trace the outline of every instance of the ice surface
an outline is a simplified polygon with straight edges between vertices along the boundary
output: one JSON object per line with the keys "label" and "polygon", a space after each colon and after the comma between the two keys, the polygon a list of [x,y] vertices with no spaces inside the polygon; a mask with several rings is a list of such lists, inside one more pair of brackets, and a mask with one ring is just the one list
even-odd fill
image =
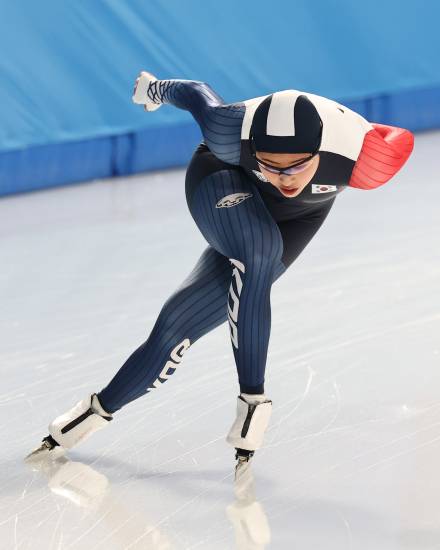
{"label": "ice surface", "polygon": [[293,549],[420,550],[440,548],[440,213],[440,132],[417,135],[415,153],[403,171],[388,184],[374,191],[348,189],[337,200],[326,222],[302,255],[272,288],[273,321],[265,390],[274,403],[274,412],[264,448],[256,454],[253,466],[255,488],[247,493],[233,491],[233,452],[223,440],[233,420],[238,389],[227,325],[222,326],[196,343],[186,354],[181,367],[163,387],[120,410],[110,426],[70,452],[67,457],[34,472],[22,459],[39,442],[51,420],[91,392],[104,387],[128,355],[146,338],[164,301],[191,269],[205,245],[185,205],[182,170],[77,185],[0,200],[1,409],[0,542],[1,550],[102,549]]}

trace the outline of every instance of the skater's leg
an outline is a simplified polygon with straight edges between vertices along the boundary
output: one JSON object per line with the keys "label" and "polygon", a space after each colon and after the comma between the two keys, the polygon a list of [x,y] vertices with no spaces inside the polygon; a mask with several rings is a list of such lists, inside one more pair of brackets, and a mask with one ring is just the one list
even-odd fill
{"label": "skater's leg", "polygon": [[177,290],[165,303],[147,341],[138,348],[127,360],[111,381],[98,395],[99,400],[105,410],[112,413],[134,400],[162,384],[174,371],[178,366],[186,349],[202,336],[227,320],[227,295],[232,269],[229,260],[209,246],[204,252],[191,273]]}
{"label": "skater's leg", "polygon": [[[236,456],[238,460],[236,468],[236,480],[247,471],[246,465],[252,456],[255,450],[261,446],[264,434],[270,419],[272,404],[264,395],[247,394],[243,393],[237,399],[237,414],[234,422],[227,437],[227,441],[238,450]],[[300,218],[286,221],[278,225],[283,238],[283,252],[282,261],[287,269],[305,248],[325,220],[333,204],[334,200],[324,205],[320,209]],[[281,274],[276,274],[274,280]],[[243,430],[246,425],[245,433]]]}
{"label": "skater's leg", "polygon": [[55,452],[54,448],[64,452],[86,439],[93,433],[109,424],[113,413],[129,402],[144,394],[151,389],[160,385],[175,371],[181,361],[183,352],[200,337],[220,324],[227,320],[227,290],[229,286],[232,268],[229,261],[210,246],[204,252],[193,270],[180,287],[165,303],[149,338],[126,362],[106,388],[98,395],[89,395],[65,413],[56,418],[49,426],[49,436],[44,438],[42,444],[26,458],[33,460]]}
{"label": "skater's leg", "polygon": [[270,294],[272,283],[279,277],[301,252],[322,224],[331,206],[317,210],[300,220],[293,220],[279,227],[268,212],[256,188],[239,170],[221,170],[211,174],[192,186],[189,204],[191,212],[199,228],[209,243],[230,259],[234,266],[228,304],[228,316],[241,393],[237,401],[237,416],[226,440],[236,448],[239,462],[247,462],[255,450],[261,446],[272,408],[271,403],[264,394],[264,377],[271,319]]}
{"label": "skater's leg", "polygon": [[234,266],[229,293],[228,314],[233,348],[241,393],[261,394],[264,390],[264,376],[271,321],[270,294],[272,282],[286,269],[281,261],[283,250],[283,241],[277,225],[269,213],[254,184],[240,170],[221,170],[211,174],[192,186],[189,204],[191,213],[206,240],[223,255],[229,257]]}

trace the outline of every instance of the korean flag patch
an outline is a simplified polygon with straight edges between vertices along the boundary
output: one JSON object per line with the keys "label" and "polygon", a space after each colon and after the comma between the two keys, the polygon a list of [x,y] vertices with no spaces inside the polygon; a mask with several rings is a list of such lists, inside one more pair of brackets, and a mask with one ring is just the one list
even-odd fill
{"label": "korean flag patch", "polygon": [[312,184],[312,192],[313,194],[324,193],[333,192],[337,191],[337,186],[333,185],[320,185]]}

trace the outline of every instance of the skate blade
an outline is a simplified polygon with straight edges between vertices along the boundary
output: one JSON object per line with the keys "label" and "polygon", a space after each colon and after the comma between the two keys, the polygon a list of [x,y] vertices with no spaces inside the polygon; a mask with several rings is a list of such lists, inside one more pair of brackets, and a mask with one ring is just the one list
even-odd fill
{"label": "skate blade", "polygon": [[36,448],[24,458],[24,461],[29,463],[39,461],[39,460],[54,459],[58,458],[66,453],[62,447],[52,447],[45,442],[43,442],[40,446]]}
{"label": "skate blade", "polygon": [[242,502],[250,502],[255,500],[254,479],[253,473],[251,465],[251,460],[246,461],[238,461],[235,469],[234,492],[237,501]]}
{"label": "skate blade", "polygon": [[239,482],[245,478],[249,477],[249,475],[253,475],[250,473],[252,472],[251,467],[251,460],[238,460],[235,467],[235,482]]}

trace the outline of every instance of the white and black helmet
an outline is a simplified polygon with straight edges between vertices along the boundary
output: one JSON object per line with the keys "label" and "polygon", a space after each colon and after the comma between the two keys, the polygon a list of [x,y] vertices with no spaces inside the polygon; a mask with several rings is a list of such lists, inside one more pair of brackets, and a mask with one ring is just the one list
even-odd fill
{"label": "white and black helmet", "polygon": [[250,143],[252,151],[261,151],[275,153],[317,153],[321,145],[323,123],[315,106],[306,96],[293,90],[287,90],[272,94],[265,98],[256,109],[253,117],[250,132]]}

